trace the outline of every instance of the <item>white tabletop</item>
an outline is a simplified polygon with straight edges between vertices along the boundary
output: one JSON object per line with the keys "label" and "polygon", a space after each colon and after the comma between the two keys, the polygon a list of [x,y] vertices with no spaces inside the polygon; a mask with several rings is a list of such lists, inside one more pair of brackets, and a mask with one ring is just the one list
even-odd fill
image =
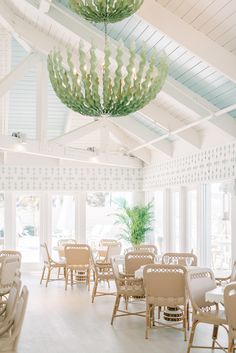
{"label": "white tabletop", "polygon": [[210,291],[206,292],[205,297],[206,301],[208,301],[214,303],[224,303],[224,287],[219,286],[214,289]]}

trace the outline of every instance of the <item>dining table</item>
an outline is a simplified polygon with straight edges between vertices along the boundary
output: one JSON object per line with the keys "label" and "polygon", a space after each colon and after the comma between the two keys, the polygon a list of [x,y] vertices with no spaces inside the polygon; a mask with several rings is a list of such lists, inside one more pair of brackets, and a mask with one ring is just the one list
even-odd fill
{"label": "dining table", "polygon": [[222,286],[219,286],[211,290],[206,292],[205,296],[205,300],[212,303],[224,304],[224,289],[226,289]]}

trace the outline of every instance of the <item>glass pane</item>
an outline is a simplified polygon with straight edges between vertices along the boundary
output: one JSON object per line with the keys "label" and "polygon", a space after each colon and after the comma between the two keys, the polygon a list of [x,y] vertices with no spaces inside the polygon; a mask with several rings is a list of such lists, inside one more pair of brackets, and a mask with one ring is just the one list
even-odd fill
{"label": "glass pane", "polygon": [[163,215],[163,211],[164,211],[163,207],[164,195],[163,191],[156,191],[154,197],[154,216],[155,220],[154,231],[154,240],[155,244],[157,244],[158,248],[158,252],[159,250],[162,254],[164,251],[164,232]]}
{"label": "glass pane", "polygon": [[[118,192],[111,193],[107,192],[97,192],[93,193],[87,193],[86,206],[86,222],[87,242],[93,247],[97,247],[99,243],[100,239],[105,238],[113,239],[111,238],[119,239],[120,227],[114,224],[114,218],[112,215],[115,211],[117,207],[116,204],[119,199],[124,198],[130,205],[132,202],[132,193],[126,192],[122,193]],[[129,246],[125,241],[121,240],[123,247]]]}
{"label": "glass pane", "polygon": [[30,196],[27,195],[23,196],[18,196],[16,199],[16,224],[17,244],[17,248],[22,254],[22,261],[25,262],[35,263],[40,261],[39,250],[39,210],[40,200],[39,196]]}
{"label": "glass pane", "polygon": [[211,261],[213,269],[218,270],[225,270],[231,268],[231,195],[225,189],[224,184],[217,183],[211,185],[210,197],[211,207],[211,220],[210,224],[211,234]]}
{"label": "glass pane", "polygon": [[180,195],[179,191],[173,191],[172,194],[172,235],[173,245],[173,249],[175,252],[179,252],[180,250]]}
{"label": "glass pane", "polygon": [[194,254],[197,254],[197,190],[190,190],[189,192],[188,190],[187,201],[187,219],[188,229],[187,227],[188,235],[187,233],[189,247],[187,251],[193,251]]}
{"label": "glass pane", "polygon": [[0,249],[3,249],[4,245],[4,194],[2,193],[0,193]]}
{"label": "glass pane", "polygon": [[75,238],[75,199],[73,195],[53,195],[52,200],[52,247],[57,246],[57,243],[60,238]]}

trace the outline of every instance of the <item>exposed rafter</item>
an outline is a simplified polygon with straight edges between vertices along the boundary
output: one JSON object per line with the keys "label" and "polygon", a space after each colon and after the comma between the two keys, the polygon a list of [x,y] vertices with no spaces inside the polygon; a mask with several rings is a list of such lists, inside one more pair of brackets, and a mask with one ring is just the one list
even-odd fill
{"label": "exposed rafter", "polygon": [[38,141],[27,141],[27,144],[20,144],[17,138],[2,135],[0,138],[0,150],[12,152],[17,152],[26,154],[37,155],[37,156],[53,158],[61,160],[69,160],[79,162],[101,165],[128,167],[134,168],[141,167],[142,163],[137,158],[126,156],[119,155],[110,153],[98,155],[94,152],[81,150],[69,147],[61,146],[57,144],[46,144],[48,143],[43,144]]}
{"label": "exposed rafter", "polygon": [[[138,12],[138,15],[150,24],[157,28],[172,39],[190,51],[215,68],[232,81],[236,82],[235,56],[205,35],[197,30],[187,23],[159,4],[154,0],[144,1],[143,5]],[[153,10],[149,11],[151,7]]]}
{"label": "exposed rafter", "polygon": [[0,81],[0,97],[8,92],[9,89],[19,80],[25,75],[25,73],[39,61],[39,55],[35,53],[31,53],[24,59],[23,59],[21,63]]}
{"label": "exposed rafter", "polygon": [[68,145],[74,142],[80,138],[85,136],[98,129],[101,127],[101,121],[96,121],[92,122],[83,126],[70,131],[63,135],[53,139],[49,142],[56,143],[59,145]]}
{"label": "exposed rafter", "polygon": [[44,13],[47,13],[49,11],[52,0],[41,0],[40,3],[39,10]]}
{"label": "exposed rafter", "polygon": [[[123,129],[130,135],[138,141],[142,143],[146,143],[156,138],[157,138],[157,134],[137,121],[128,116],[124,118],[110,118],[111,121],[116,125],[122,128]],[[153,149],[160,151],[166,155],[166,156],[171,157],[173,153],[173,145],[170,141],[166,140],[163,140],[157,143],[153,144],[152,145]]]}
{"label": "exposed rafter", "polygon": [[[121,128],[109,120],[105,120],[107,121],[105,122],[108,127],[109,131],[115,138],[115,139],[125,147],[129,148],[127,149],[132,149],[138,146],[139,144],[137,141],[128,134]],[[143,161],[148,164],[151,162],[151,151],[146,148],[143,148],[133,153],[135,156]]]}
{"label": "exposed rafter", "polygon": [[[176,118],[174,117],[162,108],[158,107],[155,103],[151,103],[148,105],[140,111],[140,113],[149,119],[150,119],[156,122],[159,127],[160,125],[160,127],[168,132],[170,132],[180,128],[184,126],[185,124],[180,121]],[[201,138],[199,132],[193,129],[195,128],[190,128],[186,131],[184,131],[178,134],[178,135],[181,139],[197,148],[201,148]]]}

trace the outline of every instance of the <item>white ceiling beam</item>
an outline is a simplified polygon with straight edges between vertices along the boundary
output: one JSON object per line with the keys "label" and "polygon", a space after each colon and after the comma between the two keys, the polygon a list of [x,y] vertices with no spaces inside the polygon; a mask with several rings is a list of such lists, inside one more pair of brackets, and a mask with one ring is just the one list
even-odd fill
{"label": "white ceiling beam", "polygon": [[46,61],[43,58],[38,64],[36,68],[36,139],[42,142],[42,143],[47,141],[48,114],[48,77]]}
{"label": "white ceiling beam", "polygon": [[[110,133],[114,136],[117,141],[126,148],[131,149],[137,147],[139,144],[135,139],[128,134],[121,128],[113,123],[110,119],[106,119],[106,124],[108,128]],[[143,148],[133,153],[136,157],[140,159],[147,164],[151,164],[151,152],[148,148]]]}
{"label": "white ceiling beam", "polygon": [[49,11],[51,4],[52,0],[41,0],[40,3],[39,10],[43,13],[47,13]]}
{"label": "white ceiling beam", "polygon": [[[148,119],[150,119],[155,122],[156,122],[158,126],[166,131],[170,132],[183,127],[185,126],[185,124],[176,118],[174,117],[165,110],[153,102],[151,102],[139,112]],[[188,131],[184,131],[179,133],[178,136],[179,137],[184,141],[199,149],[201,146],[201,140],[200,133],[193,128],[189,128]]]}
{"label": "white ceiling beam", "polygon": [[[154,138],[154,139],[141,144],[137,147],[129,151],[131,153],[140,149],[161,141],[171,135],[173,135],[173,136],[188,129],[189,128],[196,126],[200,124],[208,121],[214,118],[214,117],[218,119],[219,118],[224,115],[224,114],[234,110],[236,110],[236,104],[218,111],[216,113],[212,114],[200,119],[188,124],[184,126],[183,127],[171,132],[171,134],[168,134],[168,133],[158,138]],[[234,126],[234,133],[236,133],[236,123]]]}
{"label": "white ceiling beam", "polygon": [[68,145],[83,137],[100,128],[102,122],[99,120],[92,122],[83,126],[70,131],[63,135],[50,140],[50,143],[55,143],[59,145]]}
{"label": "white ceiling beam", "polygon": [[88,163],[92,164],[101,165],[117,166],[134,168],[138,168],[142,166],[142,162],[136,158],[127,156],[117,155],[111,153],[98,155],[94,152],[68,147],[60,146],[56,144],[49,144],[47,143],[43,144],[38,141],[29,141],[25,144],[21,144],[18,139],[10,136],[0,135],[0,150],[18,153],[21,154],[27,154],[50,158],[75,161],[76,162]]}
{"label": "white ceiling beam", "polygon": [[21,63],[7,75],[2,79],[0,81],[0,97],[8,92],[16,82],[22,78],[30,69],[32,67],[39,61],[39,55],[35,53],[31,53],[24,59],[23,59]]}
{"label": "white ceiling beam", "polygon": [[[143,19],[153,26],[158,29],[204,61],[215,68],[232,81],[236,82],[236,72],[235,67],[236,63],[235,56],[205,35],[162,6],[156,0],[149,0],[144,2],[137,14]],[[153,11],[149,11],[151,7]]]}
{"label": "white ceiling beam", "polygon": [[[142,143],[147,143],[152,140],[159,137],[157,137],[157,133],[154,132],[133,118],[129,116],[125,116],[127,117],[121,117],[109,118],[114,124],[122,128],[123,129],[130,135],[137,140]],[[173,145],[170,141],[166,140],[165,141],[161,141],[152,145],[152,148],[165,154],[166,156],[171,157],[173,154]]]}

